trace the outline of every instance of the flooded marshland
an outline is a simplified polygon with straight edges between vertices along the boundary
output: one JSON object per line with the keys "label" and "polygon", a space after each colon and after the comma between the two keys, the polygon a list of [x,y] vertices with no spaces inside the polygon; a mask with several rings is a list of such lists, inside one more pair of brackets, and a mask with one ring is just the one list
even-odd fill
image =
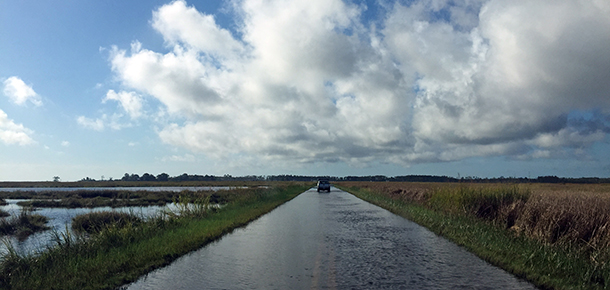
{"label": "flooded marshland", "polygon": [[[145,219],[169,211],[173,212],[177,210],[177,204],[170,202],[163,205],[136,206],[122,207],[112,207],[108,206],[87,208],[87,207],[64,208],[62,207],[35,207],[31,213],[44,216],[48,218],[48,222],[46,225],[50,229],[35,233],[20,239],[14,236],[2,236],[5,242],[0,244],[0,256],[7,252],[7,242],[20,254],[30,254],[42,251],[53,245],[56,234],[72,234],[72,219],[76,216],[93,212],[109,211],[113,211],[130,213]],[[89,191],[99,191],[134,192],[138,191],[143,192],[173,192],[177,193],[188,192],[215,192],[220,190],[239,189],[238,187],[229,187],[224,186],[220,187],[124,187],[102,188],[67,188],[0,188],[0,192],[11,194],[31,193],[35,194],[52,193],[65,193]],[[6,205],[0,206],[0,210],[6,212],[11,215],[3,219],[8,219],[18,216],[24,208],[18,203],[28,202],[32,199],[14,199],[6,198]]]}
{"label": "flooded marshland", "polygon": [[225,190],[239,188],[248,188],[246,187],[214,186],[194,186],[184,187],[180,186],[166,187],[159,186],[157,187],[3,187],[5,188],[0,187],[0,192],[34,192],[38,193],[43,192],[63,192],[86,191],[98,191],[102,190],[107,191],[127,191],[134,192],[138,191],[157,192],[175,192],[190,191],[194,192],[199,191],[212,191]]}
{"label": "flooded marshland", "polygon": [[[35,209],[33,213],[45,216],[49,219],[47,225],[50,229],[40,232],[35,233],[24,239],[19,239],[13,236],[6,236],[2,238],[11,244],[18,253],[27,254],[43,250],[54,243],[54,232],[61,233],[72,232],[71,226],[73,217],[91,212],[108,211],[115,211],[132,213],[138,216],[145,217],[149,217],[158,214],[163,210],[172,210],[176,208],[175,204],[168,204],[164,206],[124,207],[113,208],[109,207],[87,208],[41,208]],[[22,209],[17,203],[23,201],[28,201],[21,199],[6,199],[8,204],[4,206],[0,206],[0,210],[8,211],[12,216],[18,216]],[[0,244],[0,255],[4,254],[7,250],[5,244]]]}

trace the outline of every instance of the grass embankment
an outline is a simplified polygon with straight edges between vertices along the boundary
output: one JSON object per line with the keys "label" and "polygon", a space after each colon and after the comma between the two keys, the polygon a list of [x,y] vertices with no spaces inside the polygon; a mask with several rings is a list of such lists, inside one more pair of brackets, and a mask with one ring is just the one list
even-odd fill
{"label": "grass embankment", "polygon": [[168,264],[180,256],[197,249],[229,232],[233,229],[244,225],[310,188],[311,184],[291,184],[262,189],[245,189],[228,204],[221,209],[210,210],[208,206],[199,206],[184,208],[178,213],[161,215],[141,223],[129,223],[119,226],[110,226],[101,231],[86,238],[82,236],[72,237],[57,237],[57,245],[37,255],[21,256],[13,251],[6,255],[0,264],[0,286],[4,288],[19,289],[111,289],[132,281],[154,269]]}
{"label": "grass embankment", "polygon": [[342,187],[357,196],[416,222],[466,248],[491,263],[528,280],[543,289],[610,289],[610,211],[610,195],[607,186],[589,186],[575,185],[546,187],[542,185],[481,185],[406,183],[341,183]]}

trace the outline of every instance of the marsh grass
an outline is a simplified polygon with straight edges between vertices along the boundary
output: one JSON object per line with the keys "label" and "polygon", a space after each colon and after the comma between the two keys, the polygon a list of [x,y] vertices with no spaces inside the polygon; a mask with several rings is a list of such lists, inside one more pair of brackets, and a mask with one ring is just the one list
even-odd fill
{"label": "marsh grass", "polygon": [[438,210],[453,214],[461,214],[473,216],[485,220],[498,222],[508,228],[514,226],[520,216],[522,216],[523,205],[526,204],[531,194],[529,188],[515,185],[484,188],[480,187],[475,188],[466,186],[446,187],[437,189],[433,192],[425,203],[430,209]]}
{"label": "marsh grass", "polygon": [[[99,189],[101,190],[53,191],[45,191],[41,192],[27,191],[2,193],[9,198],[30,199],[16,203],[21,206],[42,207],[81,208],[108,207],[150,206],[154,205],[161,206],[167,204],[180,195],[185,195],[200,194],[187,191],[179,192],[163,191],[159,192],[139,191],[119,191]],[[210,192],[206,194],[214,194]]]}
{"label": "marsh grass", "polygon": [[610,289],[610,187],[603,185],[552,185],[468,184],[382,183],[340,183],[339,186],[366,200],[412,220],[465,247],[484,259],[534,283],[544,289]]}
{"label": "marsh grass", "polygon": [[168,203],[168,200],[164,199],[141,199],[131,200],[127,199],[107,198],[93,197],[95,198],[67,198],[59,200],[52,200],[48,199],[38,200],[23,201],[16,203],[20,206],[27,207],[50,208],[85,208],[108,207],[128,207],[151,206],[162,206]]}
{"label": "marsh grass", "polygon": [[[543,191],[535,193],[522,209],[522,218],[518,219],[514,231],[533,237],[550,244],[562,244],[573,246],[585,247],[597,257],[602,251],[606,257],[604,262],[610,262],[607,251],[610,244],[610,194],[606,193],[579,191],[572,192],[568,191],[560,191],[554,192]],[[592,260],[599,260],[592,256]]]}
{"label": "marsh grass", "polygon": [[[57,191],[44,191],[40,192],[32,191],[21,191],[0,193],[4,198],[23,199],[30,199],[26,201],[21,201],[16,204],[24,207],[63,208],[125,207],[148,206],[162,206],[175,201],[180,198],[194,202],[203,197],[208,198],[210,203],[217,204],[226,203],[240,198],[245,188],[235,188],[217,191],[209,190],[194,191],[184,190],[179,192],[169,191],[131,191],[127,190],[117,191],[105,189],[93,190]],[[254,190],[263,188],[248,188]]]}
{"label": "marsh grass", "polygon": [[30,208],[23,208],[20,213],[16,216],[6,217],[0,219],[0,235],[12,235],[16,236],[20,240],[24,240],[32,234],[36,232],[43,231],[49,229],[46,225],[48,218],[42,215],[31,213],[34,211]]}
{"label": "marsh grass", "polygon": [[102,211],[100,212],[93,212],[76,216],[72,220],[72,229],[76,232],[82,233],[83,232],[90,234],[98,233],[103,230],[110,227],[116,227],[121,228],[127,226],[127,225],[132,226],[136,225],[142,222],[142,218],[139,217],[132,213],[112,211]]}
{"label": "marsh grass", "polygon": [[185,217],[200,218],[206,217],[208,214],[213,213],[217,211],[219,207],[213,206],[210,202],[211,195],[201,195],[198,197],[193,198],[191,197],[181,196],[177,199],[175,199],[173,203],[177,208],[173,210],[169,209],[164,210],[163,214],[168,216],[171,218]]}
{"label": "marsh grass", "polygon": [[[229,202],[219,210],[209,206],[210,196],[184,197],[179,203],[185,206],[170,214],[164,212],[140,222],[127,222],[119,226],[112,224],[95,233],[88,235],[56,232],[56,244],[47,250],[35,255],[21,255],[16,252],[7,254],[0,263],[0,288],[21,289],[112,289],[129,282],[134,281],[140,276],[154,269],[168,264],[180,256],[197,249],[229,232],[234,228],[242,226],[299,194],[309,188],[312,184],[290,184],[263,189],[245,189],[238,192],[226,192]],[[188,206],[192,202],[196,206]]]}

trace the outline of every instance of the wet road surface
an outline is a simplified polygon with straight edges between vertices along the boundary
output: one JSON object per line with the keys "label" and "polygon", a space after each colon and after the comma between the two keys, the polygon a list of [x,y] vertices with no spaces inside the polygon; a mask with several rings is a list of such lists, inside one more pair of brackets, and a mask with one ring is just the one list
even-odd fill
{"label": "wet road surface", "polygon": [[317,193],[314,189],[306,192],[243,228],[236,230],[222,239],[177,260],[170,265],[150,273],[129,286],[130,290],[141,289],[537,289],[532,285],[488,264],[470,253],[412,222],[359,199],[334,187],[331,193]]}

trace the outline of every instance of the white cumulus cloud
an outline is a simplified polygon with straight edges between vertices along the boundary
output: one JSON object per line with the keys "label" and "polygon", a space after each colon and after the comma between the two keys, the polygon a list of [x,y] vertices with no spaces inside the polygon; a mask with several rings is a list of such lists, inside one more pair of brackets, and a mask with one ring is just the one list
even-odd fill
{"label": "white cumulus cloud", "polygon": [[19,77],[13,76],[7,79],[3,82],[4,86],[3,93],[14,103],[20,105],[24,105],[28,101],[29,101],[36,106],[41,106],[42,102],[39,95],[34,91],[32,87],[28,85],[22,80]]}
{"label": "white cumulus cloud", "polygon": [[121,91],[117,93],[113,90],[109,90],[103,100],[104,103],[109,100],[113,100],[119,102],[119,103],[123,109],[132,119],[136,119],[142,116],[142,111],[143,101],[142,97],[134,92],[129,92]]}
{"label": "white cumulus cloud", "polygon": [[88,118],[84,116],[80,116],[76,119],[78,124],[85,128],[94,130],[99,131],[100,131],[104,130],[105,126],[104,121],[101,119],[94,119]]}
{"label": "white cumulus cloud", "polygon": [[188,7],[184,1],[176,1],[169,5],[165,5],[153,13],[153,19],[152,24],[155,29],[161,33],[168,44],[175,45],[183,42],[194,48],[221,56],[229,56],[233,53],[238,53],[244,48],[238,41],[234,39],[229,31],[218,26],[215,21],[214,16],[202,14],[192,7]]}
{"label": "white cumulus cloud", "polygon": [[25,127],[21,124],[16,124],[13,120],[9,119],[7,114],[2,110],[0,110],[0,141],[5,144],[9,145],[13,144],[22,145],[26,145],[33,144],[34,140],[30,136],[33,132]]}
{"label": "white cumulus cloud", "polygon": [[[252,156],[271,162],[343,162],[362,165],[372,161],[406,164],[421,162],[458,160],[467,157],[503,155],[520,157],[547,158],[562,150],[579,150],[603,139],[610,130],[610,16],[610,3],[602,1],[500,0],[480,1],[414,1],[408,4],[396,3],[380,7],[386,13],[374,22],[364,22],[361,14],[365,7],[338,0],[244,0],[232,2],[237,29],[233,31],[219,26],[213,15],[203,13],[183,1],[174,1],[153,11],[152,27],[161,34],[167,46],[166,51],[151,51],[135,41],[130,50],[113,47],[110,57],[111,68],[124,86],[159,100],[173,120],[158,130],[159,137],[167,143],[218,158]],[[137,93],[109,91],[105,99],[117,100],[132,118],[139,116],[142,100]],[[103,127],[97,121],[82,119],[91,128]]]}

